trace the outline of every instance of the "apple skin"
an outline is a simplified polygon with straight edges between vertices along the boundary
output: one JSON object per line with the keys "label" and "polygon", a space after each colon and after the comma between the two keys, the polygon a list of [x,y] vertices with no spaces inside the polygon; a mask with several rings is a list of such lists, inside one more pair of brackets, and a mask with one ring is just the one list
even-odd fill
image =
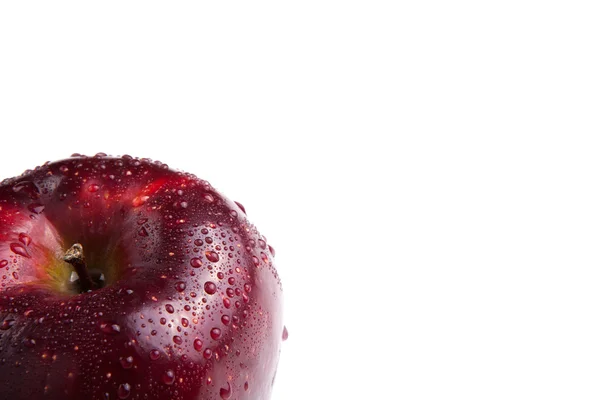
{"label": "apple skin", "polygon": [[[78,155],[38,167],[18,177],[2,181],[0,191],[0,399],[105,399],[168,399],[173,400],[244,399],[269,400],[282,343],[282,287],[273,263],[273,249],[246,218],[244,207],[226,198],[206,182],[191,174],[175,171],[160,163],[128,156],[110,157],[102,153],[92,157]],[[106,287],[78,294],[68,282],[72,267],[61,259],[73,243],[82,243],[88,267],[101,270],[106,277]]]}

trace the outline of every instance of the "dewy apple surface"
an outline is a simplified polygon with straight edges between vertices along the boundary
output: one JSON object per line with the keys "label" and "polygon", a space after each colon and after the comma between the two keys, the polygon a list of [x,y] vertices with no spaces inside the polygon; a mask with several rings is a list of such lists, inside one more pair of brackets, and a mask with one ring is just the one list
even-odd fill
{"label": "dewy apple surface", "polygon": [[117,158],[100,154],[94,157],[76,156],[42,166],[1,183],[0,192],[0,399],[246,399],[262,400],[270,398],[282,342],[288,336],[282,321],[282,285],[273,264],[274,250],[246,217],[244,207],[217,192],[210,184],[189,173],[177,172],[158,162],[125,156]]}

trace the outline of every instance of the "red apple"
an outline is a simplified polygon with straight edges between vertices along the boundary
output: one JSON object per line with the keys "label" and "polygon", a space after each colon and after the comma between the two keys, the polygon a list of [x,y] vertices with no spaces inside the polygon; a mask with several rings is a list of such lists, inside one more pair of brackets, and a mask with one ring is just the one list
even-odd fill
{"label": "red apple", "polygon": [[210,184],[190,174],[171,170],[165,164],[124,156],[118,159],[101,154],[91,157],[77,155],[65,160],[46,164],[0,184],[0,399],[145,399],[258,399],[269,399],[277,365],[283,333],[281,283],[273,264],[273,250],[246,217],[244,208],[216,191]]}

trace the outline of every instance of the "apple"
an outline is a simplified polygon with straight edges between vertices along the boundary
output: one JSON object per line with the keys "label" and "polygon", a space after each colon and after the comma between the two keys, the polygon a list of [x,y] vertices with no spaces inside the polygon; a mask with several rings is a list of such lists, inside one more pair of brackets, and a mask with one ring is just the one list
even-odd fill
{"label": "apple", "polygon": [[164,399],[175,400],[242,399],[269,400],[283,339],[288,336],[282,321],[282,286],[273,264],[274,249],[248,220],[243,206],[226,198],[205,181],[189,173],[179,172],[162,163],[128,156],[111,157],[101,153],[91,158],[77,154],[68,159],[46,164],[0,183],[0,399],[103,399]]}

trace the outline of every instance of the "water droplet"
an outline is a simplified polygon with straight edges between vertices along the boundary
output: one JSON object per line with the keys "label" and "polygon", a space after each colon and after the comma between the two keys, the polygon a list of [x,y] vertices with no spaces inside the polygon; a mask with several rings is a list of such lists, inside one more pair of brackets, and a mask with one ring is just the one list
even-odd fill
{"label": "water droplet", "polygon": [[88,191],[92,193],[97,192],[99,190],[100,186],[96,184],[92,184],[88,187]]}
{"label": "water droplet", "polygon": [[138,230],[138,235],[144,237],[150,236],[149,235],[146,229],[144,228],[146,227],[141,227],[139,231]]}
{"label": "water droplet", "polygon": [[176,344],[181,345],[183,343],[183,339],[179,336],[175,335],[174,337],[173,335],[173,342]]}
{"label": "water droplet", "polygon": [[230,317],[227,315],[222,315],[221,320],[224,325],[229,325],[230,321]]}
{"label": "water droplet", "polygon": [[218,328],[212,328],[210,332],[211,337],[215,340],[219,339],[221,335],[221,330]]}
{"label": "water droplet", "polygon": [[12,274],[13,278],[16,280],[20,279],[19,278],[18,272],[14,271]]}
{"label": "water droplet", "polygon": [[63,165],[59,167],[59,170],[64,173],[68,172],[69,170],[69,168],[65,165]]}
{"label": "water droplet", "polygon": [[232,298],[233,296],[234,298],[234,290],[231,288],[227,288],[226,291],[227,296]]}
{"label": "water droplet", "polygon": [[173,306],[171,304],[167,304],[165,307],[165,308],[167,312],[172,314],[175,311]]}
{"label": "water droplet", "polygon": [[125,384],[121,384],[118,389],[117,392],[119,399],[125,399],[129,397],[131,393],[131,386],[127,383],[123,383]]}
{"label": "water droplet", "polygon": [[230,299],[226,298],[223,299],[223,304],[225,307],[225,308],[229,309],[231,307],[231,303]]}
{"label": "water droplet", "polygon": [[118,324],[114,323],[106,322],[101,322],[99,325],[100,329],[103,333],[110,334],[116,334],[120,333],[121,329],[121,328]]}
{"label": "water droplet", "polygon": [[211,194],[207,193],[206,192],[203,196],[203,198],[206,202],[210,203],[214,202],[214,198]]}
{"label": "water droplet", "polygon": [[202,262],[199,258],[195,257],[190,260],[190,265],[194,268],[198,268],[202,266]]}
{"label": "water droplet", "polygon": [[204,289],[206,293],[211,295],[215,293],[216,293],[217,289],[216,284],[210,281],[207,281],[204,285]]}
{"label": "water droplet", "polygon": [[233,202],[241,209],[244,214],[246,214],[246,211],[244,206],[240,203],[236,201]]}
{"label": "water droplet", "polygon": [[171,385],[174,383],[175,379],[175,375],[173,371],[169,369],[164,372],[162,376],[162,381],[167,385]]}
{"label": "water droplet", "polygon": [[38,199],[40,197],[40,193],[39,189],[33,182],[29,181],[23,181],[15,184],[12,188],[14,192],[18,193],[22,192],[28,194],[30,198],[34,199]]}
{"label": "water droplet", "polygon": [[16,254],[24,257],[29,258],[31,257],[24,246],[22,244],[18,243],[11,243],[10,246],[11,251]]}
{"label": "water droplet", "polygon": [[266,249],[266,242],[263,240],[262,239],[258,239],[258,243],[261,249]]}
{"label": "water droplet", "polygon": [[262,258],[263,262],[268,263],[268,256],[263,252],[261,252],[260,254],[261,256],[261,260]]}
{"label": "water droplet", "polygon": [[151,349],[149,356],[151,360],[155,361],[159,359],[160,358],[160,354],[159,350],[155,349],[153,349],[152,351]]}
{"label": "water droplet", "polygon": [[246,392],[249,388],[249,384],[247,380],[244,384],[244,389]]}
{"label": "water droplet", "polygon": [[228,277],[228,282],[230,285],[234,285],[235,283],[235,279],[234,277],[230,277],[229,279]]}
{"label": "water droplet", "polygon": [[203,344],[203,342],[199,339],[195,339],[193,343],[193,346],[196,351],[201,351]]}
{"label": "water droplet", "polygon": [[268,245],[269,250],[272,256],[275,257],[275,249],[270,245]]}
{"label": "water droplet", "polygon": [[24,233],[20,233],[19,236],[19,241],[25,245],[25,246],[29,246],[32,240],[31,237]]}
{"label": "water droplet", "polygon": [[0,261],[0,268],[2,268],[8,265],[8,261],[4,259]]}
{"label": "water droplet", "polygon": [[189,325],[189,320],[185,317],[181,319],[181,323],[183,327],[188,327]]}
{"label": "water droplet", "polygon": [[212,262],[216,262],[219,261],[219,257],[217,253],[213,251],[206,251],[205,254],[206,258],[210,261]]}
{"label": "water droplet", "polygon": [[29,205],[28,204],[28,209],[32,212],[36,214],[41,214],[45,208],[45,206],[38,203],[33,203]]}
{"label": "water droplet", "polygon": [[120,357],[120,362],[122,367],[125,369],[130,369],[133,365],[133,361],[134,361],[132,356],[127,356],[129,357],[121,358]]}
{"label": "water droplet", "polygon": [[185,282],[181,281],[180,281],[175,284],[175,288],[178,292],[182,292],[186,289],[186,285]]}
{"label": "water droplet", "polygon": [[146,202],[149,198],[149,196],[136,196],[132,201],[133,208],[134,207],[138,207],[146,203]]}
{"label": "water droplet", "polygon": [[32,338],[27,338],[23,339],[23,344],[25,347],[32,348],[36,345],[36,340]]}
{"label": "water droplet", "polygon": [[237,211],[233,210],[232,209],[229,213],[232,218],[237,218],[238,215]]}
{"label": "water droplet", "polygon": [[166,318],[162,317],[161,319],[160,317],[160,323],[163,325],[165,325],[167,321]]}
{"label": "water droplet", "polygon": [[251,285],[247,283],[246,284],[245,282],[244,287],[245,292],[250,293],[251,291]]}
{"label": "water droplet", "polygon": [[282,336],[282,340],[285,341],[288,339],[288,331],[286,327],[287,326],[284,326]]}
{"label": "water droplet", "polygon": [[256,256],[252,256],[252,260],[254,264],[254,265],[258,267],[260,265],[260,261],[259,260]]}
{"label": "water droplet", "polygon": [[230,385],[228,381],[227,383],[227,387],[225,388],[220,388],[220,397],[224,400],[230,399],[232,395],[232,390]]}
{"label": "water droplet", "polygon": [[203,357],[206,359],[210,359],[212,356],[212,350],[207,348],[208,349],[205,349],[203,353]]}

